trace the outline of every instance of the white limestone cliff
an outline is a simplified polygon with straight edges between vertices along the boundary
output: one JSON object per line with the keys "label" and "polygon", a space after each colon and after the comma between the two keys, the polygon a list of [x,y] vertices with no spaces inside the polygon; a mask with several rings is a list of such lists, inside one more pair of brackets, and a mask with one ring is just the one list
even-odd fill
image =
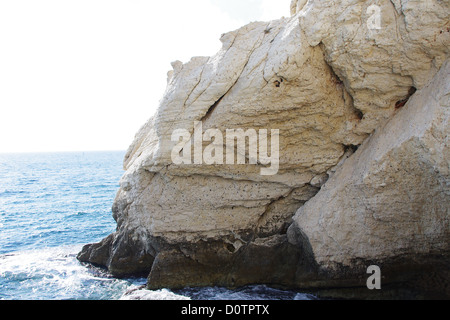
{"label": "white limestone cliff", "polygon": [[[291,242],[297,246],[306,239],[311,247],[315,260],[321,267],[331,273],[344,267],[354,268],[361,264],[367,265],[367,261],[375,261],[379,264],[393,264],[392,259],[408,260],[412,268],[414,260],[426,264],[429,257],[440,257],[441,263],[433,262],[436,266],[440,265],[447,278],[449,276],[448,263],[450,236],[450,168],[449,129],[450,107],[450,83],[448,79],[450,72],[450,64],[448,61],[432,82],[416,93],[406,105],[389,122],[382,126],[360,147],[356,153],[341,166],[317,195],[298,211],[288,233]],[[438,283],[439,286],[448,292],[443,283]],[[432,278],[432,272],[428,271],[427,277]]]}
{"label": "white limestone cliff", "polygon": [[[448,70],[442,68],[449,54],[449,1],[386,1],[347,1],[293,0],[291,7],[292,17],[268,22],[255,22],[221,36],[222,48],[214,57],[194,57],[188,63],[174,62],[168,77],[168,85],[157,113],[140,129],[125,158],[125,173],[112,210],[118,225],[117,231],[99,244],[86,246],[79,256],[79,260],[105,266],[115,275],[149,273],[149,287],[175,287],[189,285],[218,285],[233,286],[254,283],[270,283],[298,287],[324,287],[332,283],[329,276],[321,277],[317,269],[337,259],[329,252],[338,252],[344,266],[351,268],[350,260],[358,255],[348,249],[340,251],[320,235],[347,229],[334,230],[332,222],[336,219],[358,235],[365,226],[355,223],[355,217],[377,193],[365,194],[351,206],[329,198],[336,192],[343,192],[338,177],[353,182],[351,172],[339,173],[351,164],[363,166],[354,150],[373,144],[372,134],[377,130],[400,145],[399,137],[383,131],[387,122],[400,126],[415,121],[424,133],[436,120],[430,110],[427,120],[413,118],[407,111],[437,93],[446,95],[443,82],[448,81]],[[261,175],[262,165],[214,165],[196,164],[174,165],[171,152],[177,143],[171,140],[174,130],[184,129],[193,134],[199,122],[203,131],[214,129],[224,132],[228,129],[280,130],[280,168],[276,175]],[[436,213],[425,223],[434,224],[448,216],[448,176],[443,175],[434,190],[444,214]],[[390,233],[374,252],[359,258],[381,259],[391,255],[395,233]],[[373,252],[366,248],[379,239],[370,233],[366,238],[342,237],[355,244],[358,252]],[[416,211],[410,215],[419,221],[410,231],[426,227],[418,217],[426,214],[421,206],[410,206]],[[444,155],[448,153],[446,142],[431,140],[429,147]],[[384,204],[376,209],[394,208],[398,195],[383,198]],[[419,94],[421,100],[401,111],[410,97]],[[412,185],[409,195],[418,194],[424,185]],[[448,227],[439,231],[438,239],[449,236]],[[449,126],[441,125],[439,134],[445,136]],[[406,218],[401,214],[397,227],[401,229]],[[448,157],[442,156],[440,166],[448,165]],[[324,228],[322,218],[329,215],[331,219]],[[386,182],[376,180],[371,187],[376,188]],[[417,155],[412,151],[403,157],[411,158]],[[448,96],[441,106],[448,109]],[[440,72],[440,81],[430,82]],[[391,145],[380,145],[387,153]],[[407,182],[399,175],[399,186]],[[385,170],[376,163],[373,170]],[[309,230],[319,230],[323,233],[310,234]],[[341,207],[327,207],[327,202]],[[410,132],[411,140],[418,131]],[[437,251],[449,249],[444,245]],[[392,213],[389,218],[398,221]],[[374,212],[375,217],[384,212]]]}

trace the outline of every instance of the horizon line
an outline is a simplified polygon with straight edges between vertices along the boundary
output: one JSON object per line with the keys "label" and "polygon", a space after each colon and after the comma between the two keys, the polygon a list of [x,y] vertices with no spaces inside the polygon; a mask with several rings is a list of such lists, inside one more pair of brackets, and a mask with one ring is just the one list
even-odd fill
{"label": "horizon line", "polygon": [[121,150],[119,149],[103,150],[99,149],[101,150],[71,150],[43,151],[0,151],[0,155],[13,154],[40,154],[59,153],[88,153],[109,152],[124,152],[128,151],[125,149]]}

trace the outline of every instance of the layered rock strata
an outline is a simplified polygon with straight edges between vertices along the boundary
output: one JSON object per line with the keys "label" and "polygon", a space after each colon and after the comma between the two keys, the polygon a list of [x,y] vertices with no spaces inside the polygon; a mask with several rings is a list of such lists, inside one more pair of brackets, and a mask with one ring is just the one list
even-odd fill
{"label": "layered rock strata", "polygon": [[[448,258],[449,169],[448,152],[448,87],[449,1],[411,1],[372,1],[310,1],[292,1],[293,17],[267,22],[256,22],[221,36],[222,48],[214,57],[196,57],[187,63],[174,62],[158,112],[140,129],[125,158],[125,173],[113,207],[118,230],[100,243],[86,246],[77,258],[82,261],[105,267],[116,276],[149,274],[148,288],[171,288],[218,285],[232,287],[260,283],[312,289],[352,286],[362,287],[366,262],[383,263],[389,275],[387,282],[398,283],[403,270],[422,270],[439,265]],[[256,155],[232,149],[246,164],[205,164],[203,151],[214,141],[206,132],[226,133],[230,129],[253,130],[258,133],[279,131],[279,163],[273,175],[260,174],[268,167],[260,148]],[[192,155],[192,163],[174,164],[173,151],[180,143],[172,137],[176,130],[193,134],[178,151]],[[231,150],[216,142],[214,151],[225,159]]]}

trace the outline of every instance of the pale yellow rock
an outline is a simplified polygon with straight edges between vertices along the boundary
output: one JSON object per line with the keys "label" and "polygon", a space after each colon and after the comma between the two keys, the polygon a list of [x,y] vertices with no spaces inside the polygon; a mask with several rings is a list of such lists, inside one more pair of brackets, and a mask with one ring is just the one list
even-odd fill
{"label": "pale yellow rock", "polygon": [[290,9],[291,15],[294,15],[301,11],[305,6],[307,4],[308,0],[292,0]]}
{"label": "pale yellow rock", "polygon": [[[449,53],[450,35],[448,24],[450,17],[450,1],[428,0],[424,1],[406,0],[391,1],[387,0],[368,1],[354,0],[345,0],[341,1],[310,1],[307,9],[299,13],[300,24],[305,33],[310,45],[315,46],[320,45],[326,53],[326,58],[353,98],[355,108],[361,111],[365,116],[355,131],[359,133],[371,133],[379,124],[381,119],[388,119],[395,112],[395,103],[405,98],[412,87],[420,89],[430,81],[442,65]],[[379,29],[375,28],[377,16],[379,19]]]}
{"label": "pale yellow rock", "polygon": [[[379,1],[382,26],[381,30],[370,30],[367,24],[369,3],[364,1],[343,1],[339,2],[319,1],[293,1],[298,16],[268,23],[256,22],[222,36],[223,48],[214,57],[195,57],[189,63],[174,62],[172,75],[157,114],[141,129],[127,155],[125,165],[127,172],[122,181],[123,187],[116,200],[127,204],[127,220],[130,225],[144,227],[152,235],[158,235],[176,241],[191,238],[217,237],[251,229],[265,212],[267,205],[310,183],[320,187],[326,179],[326,174],[343,159],[348,146],[360,145],[370,133],[394,113],[396,102],[408,97],[411,87],[421,88],[437,72],[448,52],[448,32],[440,33],[445,24],[448,1],[436,3],[432,12],[425,14],[424,21],[413,18],[422,11],[422,6],[403,1],[396,6],[389,1]],[[276,176],[261,176],[260,166],[191,166],[176,166],[172,163],[171,152],[176,143],[170,140],[175,129],[186,129],[193,134],[195,121],[202,121],[203,130],[217,129],[224,133],[228,129],[280,129],[280,170]],[[262,198],[257,191],[261,189],[272,190]],[[174,187],[175,182],[177,191],[166,192],[162,186]],[[430,35],[436,35],[436,42],[430,43]],[[284,220],[288,220],[292,212],[286,211]],[[217,193],[223,196],[223,202],[217,200]],[[200,197],[196,188],[202,190]]]}
{"label": "pale yellow rock", "polygon": [[[127,228],[145,228],[150,235],[161,237],[172,242],[214,238],[237,234],[258,228],[274,232],[287,222],[302,202],[286,203],[268,211],[268,206],[289,196],[292,192],[309,184],[316,176],[324,174],[341,160],[348,145],[359,145],[367,136],[352,133],[360,120],[357,111],[352,107],[351,100],[326,63],[321,48],[308,46],[297,17],[266,23],[253,23],[222,37],[223,49],[215,56],[194,58],[186,64],[174,63],[174,71],[158,112],[139,132],[126,157],[125,165],[127,172],[121,182],[122,187],[116,200],[127,208]],[[280,170],[276,176],[261,176],[261,166],[239,165],[208,166],[204,165],[173,165],[170,152],[177,143],[171,141],[172,132],[178,128],[194,132],[194,121],[202,121],[203,131],[213,128],[225,133],[227,129],[280,129]],[[312,182],[319,186],[323,178]],[[262,220],[272,225],[259,225]],[[268,212],[280,221],[267,216]]]}
{"label": "pale yellow rock", "polygon": [[450,240],[450,159],[449,139],[450,129],[449,123],[450,113],[450,63],[448,62],[431,83],[424,87],[384,126],[379,128],[360,148],[357,152],[342,165],[317,195],[298,211],[290,231],[291,241],[295,244],[294,231],[299,228],[311,245],[315,259],[323,267],[332,269],[337,265],[351,266],[356,260],[371,261],[381,261],[396,257],[430,255],[448,252]]}
{"label": "pale yellow rock", "polygon": [[[179,61],[172,63],[173,70],[168,72],[168,84],[157,112],[138,132],[125,157],[125,171],[113,208],[118,230],[101,243],[83,249],[80,260],[107,266],[113,273],[123,275],[134,271],[153,270],[151,277],[158,285],[179,285],[173,275],[187,264],[184,276],[190,285],[202,285],[207,278],[215,284],[234,285],[237,277],[242,285],[259,278],[254,274],[241,276],[245,268],[236,270],[237,276],[208,263],[210,257],[220,266],[235,266],[238,254],[244,251],[249,262],[254,254],[266,260],[259,243],[273,244],[268,255],[287,253],[296,261],[299,249],[287,243],[285,233],[295,213],[309,200],[313,198],[297,215],[292,229],[303,230],[310,240],[318,262],[325,265],[348,264],[352,257],[372,258],[402,252],[410,253],[440,250],[449,219],[441,212],[448,209],[448,173],[444,170],[448,156],[445,127],[448,116],[443,82],[448,81],[448,69],[441,71],[439,81],[429,85],[449,56],[449,1],[378,0],[374,1],[346,0],[340,1],[294,0],[291,6],[293,17],[267,22],[255,22],[221,36],[222,49],[213,57],[195,57],[185,64]],[[228,129],[279,130],[279,169],[276,175],[261,175],[262,164],[254,165],[175,165],[172,160],[174,147],[179,143],[171,138],[175,130],[186,130],[192,135],[201,124],[203,131],[214,129],[224,133]],[[278,261],[271,261],[262,279],[279,269],[286,273],[274,276],[273,283],[293,284],[294,265],[280,266]],[[411,181],[408,172],[418,172],[416,156],[424,163],[423,177]],[[403,224],[407,225],[403,235],[388,226]],[[414,93],[413,100],[405,110],[398,111]],[[410,252],[414,239],[425,242]],[[428,111],[420,110],[420,101],[428,103]],[[300,245],[291,232],[290,239],[296,245]],[[431,214],[423,215],[422,205]],[[438,95],[443,98],[438,101],[432,100]],[[340,208],[352,209],[350,214]]]}

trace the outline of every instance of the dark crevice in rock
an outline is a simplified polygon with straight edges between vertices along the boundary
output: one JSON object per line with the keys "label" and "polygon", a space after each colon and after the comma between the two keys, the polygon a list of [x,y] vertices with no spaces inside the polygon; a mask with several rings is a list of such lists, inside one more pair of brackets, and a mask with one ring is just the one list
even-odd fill
{"label": "dark crevice in rock", "polygon": [[399,109],[405,106],[410,99],[417,91],[418,90],[414,87],[411,87],[409,90],[408,94],[406,98],[401,100],[396,103],[395,108],[398,109]]}
{"label": "dark crevice in rock", "polygon": [[288,195],[284,196],[281,196],[276,199],[272,200],[266,207],[265,211],[260,217],[257,223],[256,222],[255,233],[258,234],[259,232],[259,230],[270,212],[273,206],[274,205],[278,202],[289,197],[290,197],[294,190],[291,190]]}
{"label": "dark crevice in rock", "polygon": [[321,49],[323,54],[324,60],[332,76],[333,81],[340,90],[342,90],[342,97],[344,102],[349,104],[354,110],[355,116],[358,120],[364,120],[364,112],[356,107],[354,102],[354,98],[349,89],[347,81],[340,76],[337,70],[335,70],[327,57],[326,49],[323,43],[320,43],[319,46]]}
{"label": "dark crevice in rock", "polygon": [[359,120],[363,120],[364,116],[363,112],[359,110],[355,109],[356,111],[356,115],[358,119]]}
{"label": "dark crevice in rock", "polygon": [[357,145],[345,145],[345,154],[354,153],[359,149],[360,145],[356,146]]}
{"label": "dark crevice in rock", "polygon": [[203,123],[208,119],[209,119],[212,114],[217,106],[219,105],[222,100],[226,95],[228,92],[227,90],[227,93],[226,93],[221,97],[211,106],[203,117],[203,118],[199,121]]}

